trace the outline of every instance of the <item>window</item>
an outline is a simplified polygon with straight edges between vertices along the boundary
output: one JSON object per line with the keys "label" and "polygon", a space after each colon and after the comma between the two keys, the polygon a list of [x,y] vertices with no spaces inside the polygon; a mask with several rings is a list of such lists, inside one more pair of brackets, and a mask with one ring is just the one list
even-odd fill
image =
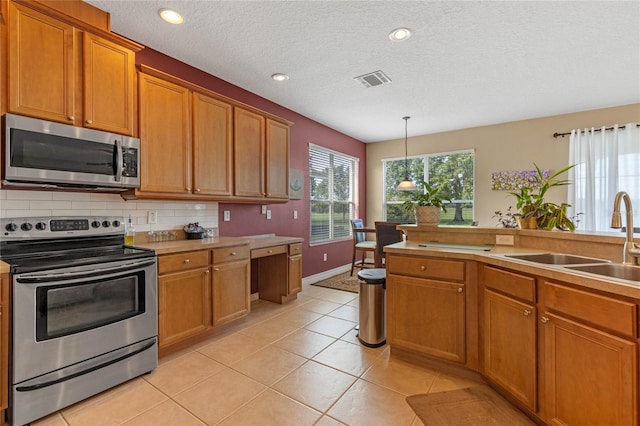
{"label": "window", "polygon": [[333,151],[310,143],[309,152],[310,206],[310,242],[312,243],[349,238],[351,232],[350,221],[354,215],[357,158]]}
{"label": "window", "polygon": [[[425,180],[430,184],[445,188],[445,195],[452,200],[452,205],[447,205],[447,212],[441,212],[440,225],[472,225],[473,220],[474,188],[474,150],[447,153],[429,154],[408,158],[407,166],[409,178],[416,182],[417,190],[423,190]],[[402,204],[411,197],[409,192],[396,190],[397,185],[405,178],[405,159],[389,159],[383,161],[383,212],[387,221],[395,221],[403,223],[415,223],[413,212],[408,212],[403,209]]]}

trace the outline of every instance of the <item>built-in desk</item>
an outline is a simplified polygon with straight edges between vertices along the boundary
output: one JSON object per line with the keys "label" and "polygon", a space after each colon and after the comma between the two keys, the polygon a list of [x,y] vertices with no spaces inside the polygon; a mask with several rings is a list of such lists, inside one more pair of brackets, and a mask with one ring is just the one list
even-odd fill
{"label": "built-in desk", "polygon": [[251,257],[251,294],[257,293],[261,299],[276,303],[284,303],[297,298],[297,294],[302,290],[302,239],[293,237],[280,237],[271,236],[267,237],[250,237]]}

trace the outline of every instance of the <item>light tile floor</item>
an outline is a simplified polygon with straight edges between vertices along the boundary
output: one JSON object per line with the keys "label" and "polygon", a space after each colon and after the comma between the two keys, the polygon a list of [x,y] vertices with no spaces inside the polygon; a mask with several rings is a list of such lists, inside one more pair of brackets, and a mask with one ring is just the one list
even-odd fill
{"label": "light tile floor", "polygon": [[423,426],[404,399],[408,395],[463,388],[474,383],[438,371],[414,365],[391,356],[388,346],[372,349],[360,345],[353,327],[358,323],[358,294],[306,285],[297,300],[283,306],[262,301],[254,302],[249,316],[220,335],[176,354],[161,359],[159,367],[152,373],[135,379],[33,423],[38,426],[163,425],[179,426],[202,425],[362,425]]}

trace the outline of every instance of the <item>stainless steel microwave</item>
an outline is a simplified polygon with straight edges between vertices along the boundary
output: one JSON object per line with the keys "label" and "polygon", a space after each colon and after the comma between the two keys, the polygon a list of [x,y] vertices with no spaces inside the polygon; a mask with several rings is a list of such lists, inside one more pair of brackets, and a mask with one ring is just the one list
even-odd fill
{"label": "stainless steel microwave", "polygon": [[123,135],[83,128],[12,114],[4,114],[4,166],[3,185],[12,186],[35,186],[45,188],[53,188],[57,187],[70,188],[101,189],[113,191],[121,191],[139,186],[140,182],[140,140]]}

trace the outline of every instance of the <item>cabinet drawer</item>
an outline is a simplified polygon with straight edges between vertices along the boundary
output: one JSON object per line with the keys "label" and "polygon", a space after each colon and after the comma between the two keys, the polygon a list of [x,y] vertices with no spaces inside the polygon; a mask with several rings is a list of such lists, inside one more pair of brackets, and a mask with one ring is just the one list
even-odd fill
{"label": "cabinet drawer", "polygon": [[417,257],[403,256],[397,256],[392,254],[389,257],[387,268],[389,274],[396,274],[401,275],[452,281],[464,281],[465,277],[465,265],[463,261],[446,260]]}
{"label": "cabinet drawer", "polygon": [[252,259],[280,254],[286,254],[288,249],[287,245],[283,245],[277,246],[256,249],[251,250],[251,257]]}
{"label": "cabinet drawer", "polygon": [[637,305],[630,302],[619,300],[545,281],[542,283],[540,296],[546,309],[566,314],[585,321],[597,326],[631,337],[637,337]]}
{"label": "cabinet drawer", "polygon": [[179,254],[165,255],[160,256],[158,262],[158,273],[160,274],[177,271],[187,270],[209,265],[209,251],[199,251],[180,253]]}
{"label": "cabinet drawer", "polygon": [[300,243],[295,243],[293,244],[289,244],[289,255],[294,256],[292,255],[297,255],[302,254],[302,244]]}
{"label": "cabinet drawer", "polygon": [[481,273],[481,278],[485,287],[493,289],[516,298],[535,303],[535,280],[534,278],[511,272],[498,269],[488,266],[483,266]]}
{"label": "cabinet drawer", "polygon": [[235,246],[231,247],[217,248],[212,250],[213,260],[213,264],[218,264],[226,262],[247,259],[250,257],[250,251],[248,245],[244,245],[242,246]]}

